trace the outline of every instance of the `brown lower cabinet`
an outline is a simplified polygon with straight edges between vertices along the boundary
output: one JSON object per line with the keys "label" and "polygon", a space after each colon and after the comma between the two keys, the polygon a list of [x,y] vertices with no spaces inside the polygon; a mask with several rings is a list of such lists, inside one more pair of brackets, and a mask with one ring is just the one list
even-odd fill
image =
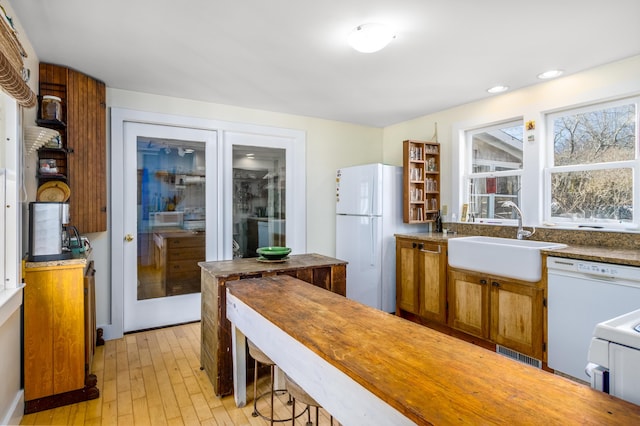
{"label": "brown lower cabinet", "polygon": [[449,310],[447,323],[453,328],[475,336],[480,337],[540,360],[543,358],[543,289],[541,283],[532,283],[468,271],[449,268],[448,293]]}
{"label": "brown lower cabinet", "polygon": [[81,401],[97,398],[99,394],[96,376],[91,373],[91,366],[95,349],[96,335],[95,322],[95,286],[93,262],[81,258],[67,261],[39,262],[25,262],[23,274],[25,283],[24,296],[24,379],[25,413],[31,413]]}
{"label": "brown lower cabinet", "polygon": [[288,275],[341,295],[346,296],[346,262],[317,254],[291,255],[285,263],[260,262],[255,258],[246,258],[222,261],[200,262],[202,286],[201,361],[201,365],[213,385],[215,394],[219,396],[232,394],[233,388],[231,338],[231,324],[226,316],[226,283],[230,281],[278,275]]}
{"label": "brown lower cabinet", "polygon": [[540,360],[544,360],[544,282],[532,283],[448,267],[447,249],[448,244],[444,241],[396,236],[396,315],[488,347],[494,347],[498,344]]}
{"label": "brown lower cabinet", "polygon": [[397,304],[396,311],[399,315],[403,311],[411,313],[430,320],[446,323],[446,272],[447,264],[446,245],[435,242],[402,238],[396,238],[396,245],[397,267],[396,294]]}

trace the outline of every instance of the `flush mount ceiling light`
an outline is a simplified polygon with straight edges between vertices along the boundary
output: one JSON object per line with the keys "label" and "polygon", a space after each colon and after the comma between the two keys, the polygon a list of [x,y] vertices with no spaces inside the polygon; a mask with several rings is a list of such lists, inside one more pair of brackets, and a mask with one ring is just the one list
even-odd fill
{"label": "flush mount ceiling light", "polygon": [[510,88],[507,86],[501,85],[497,85],[487,89],[487,92],[492,93],[500,93],[508,90]]}
{"label": "flush mount ceiling light", "polygon": [[348,40],[349,45],[356,50],[363,53],[372,53],[383,49],[395,36],[390,28],[382,24],[372,23],[368,23],[357,26],[349,35]]}
{"label": "flush mount ceiling light", "polygon": [[563,74],[563,71],[558,69],[553,69],[555,70],[549,70],[538,75],[537,77],[540,79],[550,79],[555,78]]}

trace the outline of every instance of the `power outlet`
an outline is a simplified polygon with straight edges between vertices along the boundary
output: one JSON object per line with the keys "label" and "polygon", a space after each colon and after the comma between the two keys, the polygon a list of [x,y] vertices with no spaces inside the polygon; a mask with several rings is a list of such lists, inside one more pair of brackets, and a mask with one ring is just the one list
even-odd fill
{"label": "power outlet", "polygon": [[441,208],[441,214],[442,216],[446,216],[448,212],[448,207],[447,205],[443,205]]}

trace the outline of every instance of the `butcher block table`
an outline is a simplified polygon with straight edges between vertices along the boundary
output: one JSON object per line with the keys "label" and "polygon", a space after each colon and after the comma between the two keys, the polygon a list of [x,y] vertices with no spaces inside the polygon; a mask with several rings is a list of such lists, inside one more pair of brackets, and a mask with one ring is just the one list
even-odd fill
{"label": "butcher block table", "polygon": [[246,401],[245,338],[249,338],[283,370],[344,425],[459,424],[532,424],[551,425],[562,424],[623,425],[640,424],[640,407],[556,375],[517,362],[485,349],[308,285],[290,276],[276,276],[227,283],[227,316],[234,326],[234,364],[236,403],[242,406]]}
{"label": "butcher block table", "polygon": [[347,262],[318,254],[290,255],[285,262],[261,262],[256,258],[245,258],[230,260],[202,262],[198,263],[201,269],[201,365],[213,385],[215,394],[219,396],[231,394],[233,390],[231,347],[231,326],[226,316],[226,286],[228,282],[250,278],[278,275],[287,275],[295,277],[309,284],[342,295],[346,295],[346,268]]}

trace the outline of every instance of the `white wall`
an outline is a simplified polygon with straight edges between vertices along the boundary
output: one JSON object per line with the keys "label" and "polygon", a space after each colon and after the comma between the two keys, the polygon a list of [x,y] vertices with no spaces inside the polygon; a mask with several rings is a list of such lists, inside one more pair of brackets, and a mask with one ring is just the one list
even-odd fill
{"label": "white wall", "polygon": [[[401,141],[407,139],[430,139],[434,132],[435,123],[437,123],[439,140],[441,144],[441,204],[449,206],[449,216],[453,209],[460,217],[458,202],[453,200],[454,188],[453,183],[457,183],[451,175],[456,163],[453,158],[453,144],[458,144],[457,129],[472,127],[516,117],[523,117],[525,121],[536,120],[535,145],[543,141],[544,121],[544,113],[576,105],[585,104],[617,97],[640,94],[640,55],[627,59],[501,95],[431,114],[385,128],[383,139],[383,161],[392,164],[401,164],[402,160]],[[530,142],[525,142],[525,149],[539,155],[543,150],[532,146]],[[540,157],[533,161],[542,161]]]}
{"label": "white wall", "polygon": [[24,410],[23,401],[23,396],[20,384],[21,359],[20,355],[21,337],[20,333],[21,329],[21,321],[20,310],[16,309],[0,326],[0,376],[2,379],[0,382],[0,424],[18,424]]}
{"label": "white wall", "polygon": [[[0,424],[19,424],[24,409],[23,400],[23,393],[20,385],[21,359],[21,318],[20,311],[22,303],[22,290],[16,291],[14,282],[12,289],[0,295]],[[36,107],[27,110],[21,109],[10,111],[5,111],[3,106],[0,110],[0,139],[2,143],[0,159],[0,168],[6,167],[15,171],[18,179],[20,179],[21,167],[18,157],[20,152],[21,131],[17,126],[21,121],[27,125],[33,125],[37,114]],[[3,2],[3,6],[7,15],[12,17],[22,44],[28,55],[24,65],[31,71],[31,79],[28,84],[37,94],[38,78],[38,59],[24,31],[16,17],[10,4]],[[3,121],[8,115],[15,116],[11,123]],[[17,235],[21,234],[20,224],[17,230]],[[23,252],[18,249],[19,255]],[[18,282],[22,281],[19,275]],[[26,201],[21,198],[21,202]]]}

